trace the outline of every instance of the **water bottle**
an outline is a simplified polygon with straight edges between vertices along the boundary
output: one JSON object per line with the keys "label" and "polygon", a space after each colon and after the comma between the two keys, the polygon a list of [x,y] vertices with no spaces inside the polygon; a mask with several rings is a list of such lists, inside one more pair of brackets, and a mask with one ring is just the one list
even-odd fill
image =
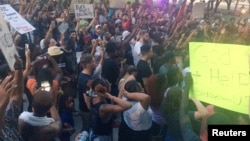
{"label": "water bottle", "polygon": [[87,131],[83,131],[81,134],[80,139],[79,137],[78,141],[88,141],[88,139],[89,135]]}

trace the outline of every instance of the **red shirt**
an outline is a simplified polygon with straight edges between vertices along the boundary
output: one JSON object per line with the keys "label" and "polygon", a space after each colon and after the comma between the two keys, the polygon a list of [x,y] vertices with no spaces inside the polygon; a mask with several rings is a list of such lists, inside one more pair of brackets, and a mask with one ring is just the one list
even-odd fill
{"label": "red shirt", "polygon": [[122,29],[125,30],[129,30],[131,26],[132,22],[131,24],[131,20],[126,20],[128,21],[122,21]]}

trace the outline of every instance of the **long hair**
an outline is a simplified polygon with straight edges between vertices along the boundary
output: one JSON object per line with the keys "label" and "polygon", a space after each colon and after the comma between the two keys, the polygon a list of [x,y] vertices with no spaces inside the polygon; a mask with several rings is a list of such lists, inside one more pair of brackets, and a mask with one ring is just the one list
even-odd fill
{"label": "long hair", "polygon": [[154,74],[150,76],[147,82],[148,90],[147,92],[151,98],[151,106],[154,107],[160,107],[164,96],[162,95],[164,95],[164,91],[167,87],[167,83],[166,83],[167,81],[165,75],[161,74]]}
{"label": "long hair", "polygon": [[59,104],[58,111],[60,115],[63,111],[67,111],[67,105],[66,104],[69,98],[71,97],[73,97],[67,94],[64,94],[60,96],[59,100]]}
{"label": "long hair", "polygon": [[92,81],[89,81],[87,85],[88,85],[89,88],[96,92],[99,92],[104,94],[108,92],[109,92],[109,82],[104,78],[97,78]]}
{"label": "long hair", "polygon": [[181,88],[174,86],[175,87],[171,87],[167,90],[167,94],[164,100],[163,101],[162,105],[163,111],[166,115],[171,114],[172,114],[177,111],[179,110],[180,105],[182,97],[182,92]]}

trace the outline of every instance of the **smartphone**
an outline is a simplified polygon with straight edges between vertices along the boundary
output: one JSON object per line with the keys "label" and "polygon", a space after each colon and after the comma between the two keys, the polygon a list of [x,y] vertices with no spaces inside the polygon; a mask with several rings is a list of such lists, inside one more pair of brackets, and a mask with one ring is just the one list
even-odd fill
{"label": "smartphone", "polygon": [[27,44],[25,44],[25,49],[29,49],[29,45]]}
{"label": "smartphone", "polygon": [[47,81],[42,81],[41,84],[42,90],[47,91],[49,92],[51,89],[50,83]]}

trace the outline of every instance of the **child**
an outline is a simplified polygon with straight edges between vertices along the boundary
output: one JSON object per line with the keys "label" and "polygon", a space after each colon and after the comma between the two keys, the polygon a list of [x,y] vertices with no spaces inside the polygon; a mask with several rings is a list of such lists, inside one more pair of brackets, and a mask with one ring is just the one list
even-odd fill
{"label": "child", "polygon": [[60,141],[70,141],[70,136],[74,133],[75,129],[74,126],[74,122],[73,118],[72,113],[74,109],[74,100],[72,96],[65,94],[64,94],[60,97],[59,106],[59,113],[61,118],[62,124],[63,125],[62,132],[59,138],[60,138]]}

